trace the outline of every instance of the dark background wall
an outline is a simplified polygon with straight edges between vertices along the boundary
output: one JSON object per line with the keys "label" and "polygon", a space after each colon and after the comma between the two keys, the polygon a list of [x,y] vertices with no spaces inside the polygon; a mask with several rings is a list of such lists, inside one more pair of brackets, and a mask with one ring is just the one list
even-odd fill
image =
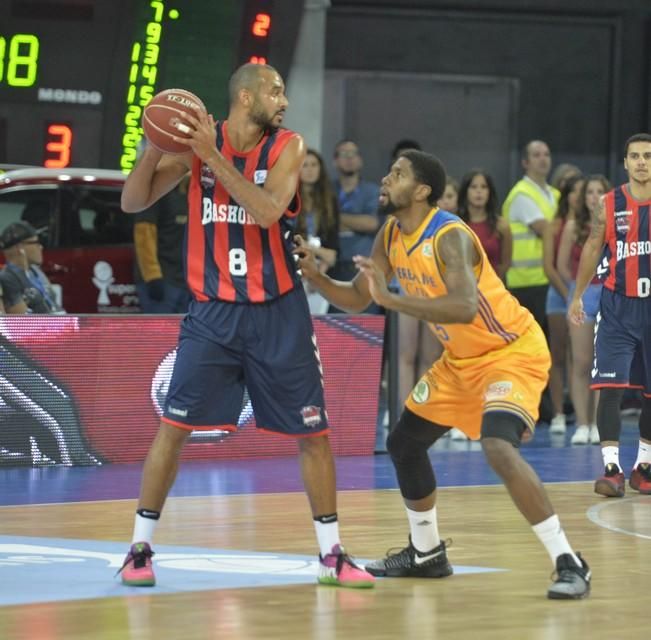
{"label": "dark background wall", "polygon": [[[327,19],[326,69],[497,76],[517,79],[519,86],[519,109],[516,128],[518,147],[533,138],[542,138],[551,145],[555,163],[572,160],[587,172],[600,171],[617,180],[623,176],[621,168],[622,144],[630,134],[651,129],[651,0],[575,0],[531,2],[527,0],[458,0],[454,2],[392,0],[333,0]],[[401,100],[399,96],[387,96],[387,100]],[[387,123],[398,131],[399,123]],[[427,105],[423,105],[423,117],[427,116]]]}

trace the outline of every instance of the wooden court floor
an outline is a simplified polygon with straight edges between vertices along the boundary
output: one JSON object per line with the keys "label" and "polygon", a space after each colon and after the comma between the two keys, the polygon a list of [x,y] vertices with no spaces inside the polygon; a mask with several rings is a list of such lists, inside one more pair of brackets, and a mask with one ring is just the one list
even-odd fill
{"label": "wooden court floor", "polygon": [[[3,640],[154,639],[305,639],[324,640],[333,638],[549,640],[642,637],[648,633],[648,582],[651,553],[651,496],[632,496],[617,500],[604,500],[592,493],[592,483],[548,484],[548,490],[574,547],[582,552],[594,571],[592,596],[582,601],[548,601],[545,596],[552,568],[548,556],[501,487],[443,488],[438,498],[441,536],[454,540],[448,554],[452,564],[506,569],[495,573],[459,574],[443,580],[382,579],[373,590],[361,591],[306,585],[211,590],[157,595],[156,587],[143,597],[116,597],[0,607],[0,636]],[[156,543],[239,550],[315,554],[315,539],[305,497],[299,493],[169,499],[156,536]],[[9,507],[0,507],[0,535],[86,539],[102,541],[126,540],[131,531],[135,500]],[[343,541],[354,555],[365,558],[383,555],[387,548],[404,545],[408,533],[399,493],[394,490],[342,491],[338,500]],[[0,590],[10,588],[0,568]],[[106,580],[113,581],[113,573],[107,569]]]}

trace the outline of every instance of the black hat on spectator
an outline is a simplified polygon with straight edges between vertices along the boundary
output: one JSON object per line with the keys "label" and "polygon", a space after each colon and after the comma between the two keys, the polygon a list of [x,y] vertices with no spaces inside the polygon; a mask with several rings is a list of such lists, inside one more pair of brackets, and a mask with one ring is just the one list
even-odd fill
{"label": "black hat on spectator", "polygon": [[39,230],[35,229],[31,224],[23,221],[19,221],[10,224],[4,229],[0,235],[0,249],[5,250],[10,248],[28,239],[39,235]]}

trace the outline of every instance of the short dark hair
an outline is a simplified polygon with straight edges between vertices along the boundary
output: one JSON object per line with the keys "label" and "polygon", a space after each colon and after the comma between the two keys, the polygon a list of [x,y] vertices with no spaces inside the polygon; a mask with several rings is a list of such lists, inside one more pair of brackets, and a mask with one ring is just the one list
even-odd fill
{"label": "short dark hair", "polygon": [[353,140],[349,138],[343,138],[338,141],[335,146],[334,151],[334,157],[336,158],[338,155],[341,146],[345,144],[354,144],[359,149],[357,143]]}
{"label": "short dark hair", "polygon": [[237,100],[240,90],[247,89],[256,92],[259,86],[261,73],[264,70],[278,73],[274,67],[264,64],[246,63],[237,68],[231,77],[228,86],[230,104],[233,105]]}
{"label": "short dark hair", "polygon": [[624,149],[624,157],[627,157],[628,151],[630,144],[637,142],[647,142],[651,143],[651,134],[645,133],[638,133],[633,135],[626,141]]}
{"label": "short dark hair", "polygon": [[422,148],[420,144],[416,141],[412,139],[400,139],[394,146],[391,153],[391,157],[394,159],[398,157],[399,153],[404,150],[410,149],[421,150]]}
{"label": "short dark hair", "polygon": [[532,139],[527,142],[522,148],[521,159],[524,160],[529,160],[529,150],[531,145],[535,143],[540,143],[544,144],[549,147],[549,146],[544,140],[538,139]]}
{"label": "short dark hair", "polygon": [[410,161],[415,178],[418,183],[430,186],[431,192],[427,200],[430,205],[435,205],[442,195],[445,189],[446,183],[446,171],[441,161],[431,154],[418,150],[412,149],[408,149],[399,153],[399,157],[403,157]]}

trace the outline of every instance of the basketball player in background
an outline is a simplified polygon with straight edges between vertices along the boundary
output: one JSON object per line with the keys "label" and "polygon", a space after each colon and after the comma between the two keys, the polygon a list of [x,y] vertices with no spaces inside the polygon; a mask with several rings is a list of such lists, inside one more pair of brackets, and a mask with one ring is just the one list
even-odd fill
{"label": "basketball player in background", "polygon": [[[429,448],[452,427],[459,428],[472,439],[481,439],[482,448],[493,470],[500,476],[515,503],[549,553],[556,570],[556,579],[547,592],[550,599],[584,598],[590,591],[590,571],[584,560],[573,551],[536,473],[519,454],[520,442],[534,434],[540,396],[547,382],[550,358],[544,334],[529,311],[516,301],[492,268],[478,238],[458,217],[435,206],[445,187],[445,170],[436,158],[417,150],[403,151],[382,183],[380,206],[389,217],[376,238],[371,257],[355,257],[360,272],[351,283],[337,282],[318,272],[309,247],[297,238],[299,262],[304,276],[332,303],[351,312],[359,312],[373,300],[381,306],[427,321],[443,345],[444,353],[414,387],[398,422],[388,437],[387,448],[395,467],[399,485],[406,507],[410,530],[409,544],[402,550],[365,566],[375,576],[442,578],[453,573],[437,525],[436,480],[428,454]],[[391,294],[386,286],[395,273],[406,295]]]}
{"label": "basketball player in background", "polygon": [[619,442],[621,430],[620,406],[625,387],[643,389],[643,405],[639,420],[640,437],[637,457],[629,479],[629,487],[644,494],[651,494],[651,296],[651,134],[639,133],[629,138],[624,148],[624,165],[630,181],[603,195],[593,215],[590,233],[583,247],[576,280],[576,288],[568,310],[569,320],[578,325],[585,321],[582,297],[594,275],[605,248],[609,263],[609,274],[604,282],[595,327],[595,349],[591,388],[600,390],[597,421],[605,471],[595,482],[594,492],[609,497],[623,497],[625,492],[625,478],[619,458]]}
{"label": "basketball player in background", "polygon": [[302,137],[281,127],[288,102],[283,81],[275,69],[266,65],[246,64],[234,72],[229,85],[230,107],[227,120],[216,122],[204,110],[184,117],[190,138],[173,138],[188,145],[187,155],[165,155],[149,145],[125,183],[121,205],[126,212],[136,212],[151,206],[191,171],[185,254],[187,284],[194,298],[181,328],[177,356],[159,431],[146,458],[132,544],[121,571],[124,584],[150,586],[155,582],[151,560],[151,539],[169,490],[174,481],[182,448],[191,430],[216,429],[235,430],[246,384],[258,428],[297,438],[303,480],[310,503],[320,550],[318,583],[354,587],[372,587],[375,578],[353,563],[340,543],[336,508],[335,469],[330,447],[319,356],[305,293],[292,256],[293,243],[290,220],[299,213],[300,205],[296,195],[299,174],[306,152]]}

